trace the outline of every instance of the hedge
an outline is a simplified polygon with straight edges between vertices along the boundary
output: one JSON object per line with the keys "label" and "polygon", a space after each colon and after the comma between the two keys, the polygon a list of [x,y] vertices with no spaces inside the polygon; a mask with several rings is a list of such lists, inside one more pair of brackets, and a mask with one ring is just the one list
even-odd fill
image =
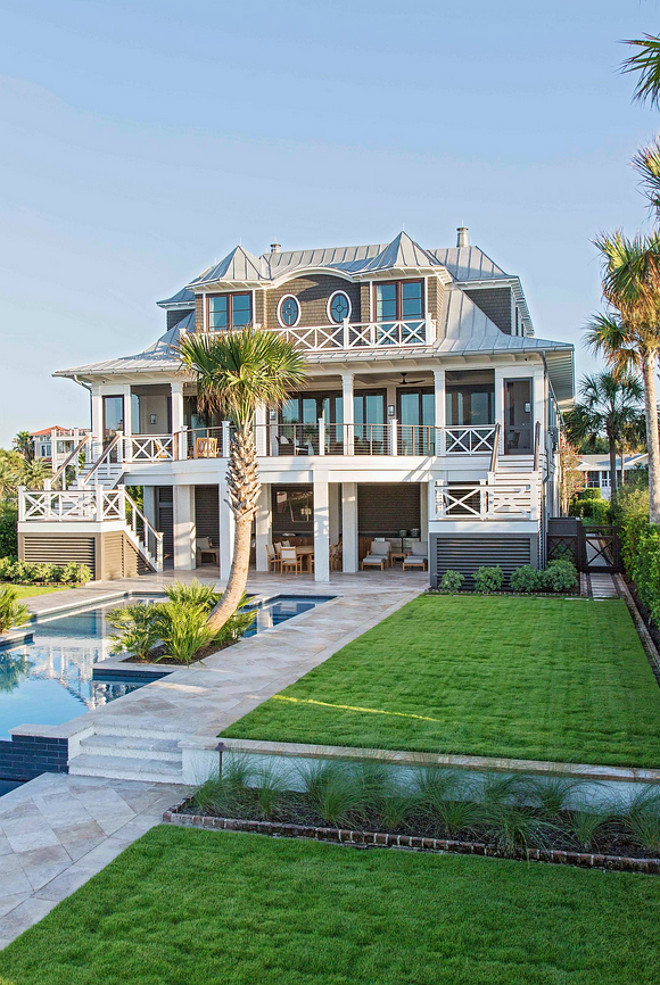
{"label": "hedge", "polygon": [[615,511],[615,519],[619,526],[622,561],[626,572],[635,585],[639,599],[648,609],[654,622],[660,626],[660,526],[649,524],[649,490],[624,487],[618,493]]}

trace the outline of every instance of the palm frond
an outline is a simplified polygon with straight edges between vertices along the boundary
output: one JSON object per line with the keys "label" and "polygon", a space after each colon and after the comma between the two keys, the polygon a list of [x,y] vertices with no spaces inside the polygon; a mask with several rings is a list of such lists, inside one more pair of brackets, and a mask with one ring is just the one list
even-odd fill
{"label": "palm frond", "polygon": [[656,108],[660,107],[660,37],[645,34],[642,39],[628,40],[624,43],[631,45],[637,50],[622,63],[621,70],[624,74],[631,73],[638,73],[638,77],[633,95],[634,99],[641,102],[647,102]]}
{"label": "palm frond", "polygon": [[649,203],[649,207],[657,217],[660,212],[660,140],[656,139],[653,143],[640,149],[634,156],[632,160],[633,167],[641,179],[640,183],[642,191]]}

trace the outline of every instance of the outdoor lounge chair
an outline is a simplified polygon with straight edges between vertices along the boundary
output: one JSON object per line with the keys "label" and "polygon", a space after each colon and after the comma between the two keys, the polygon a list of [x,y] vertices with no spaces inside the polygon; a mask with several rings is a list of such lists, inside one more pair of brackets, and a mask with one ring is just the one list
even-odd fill
{"label": "outdoor lounge chair", "polygon": [[219,548],[214,546],[210,537],[198,537],[196,540],[196,561],[197,565],[201,565],[203,562],[203,555],[211,555],[212,563],[219,563]]}
{"label": "outdoor lounge chair", "polygon": [[384,540],[376,540],[371,543],[370,553],[362,559],[361,565],[362,571],[367,567],[378,567],[382,570],[389,566],[389,557],[390,545],[388,541]]}
{"label": "outdoor lounge chair", "polygon": [[428,546],[420,544],[414,548],[414,552],[405,558],[402,565],[403,570],[410,568],[417,568],[422,570],[426,570],[428,561]]}

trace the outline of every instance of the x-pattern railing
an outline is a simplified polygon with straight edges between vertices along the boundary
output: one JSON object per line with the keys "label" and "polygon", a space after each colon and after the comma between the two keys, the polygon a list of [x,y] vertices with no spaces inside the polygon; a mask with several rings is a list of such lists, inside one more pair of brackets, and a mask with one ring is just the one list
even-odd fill
{"label": "x-pattern railing", "polygon": [[271,329],[283,335],[288,340],[306,350],[317,351],[332,349],[375,348],[397,346],[416,346],[428,344],[435,329],[435,323],[430,317],[422,319],[381,322],[353,323],[347,321],[337,325],[317,326],[306,326]]}
{"label": "x-pattern railing", "polygon": [[447,427],[445,431],[446,437],[446,454],[471,454],[482,453],[487,454],[492,452],[495,434],[495,425],[488,426],[456,427]]}
{"label": "x-pattern railing", "polygon": [[533,512],[532,491],[532,484],[528,482],[517,482],[507,483],[482,480],[478,482],[449,484],[443,480],[438,480],[435,485],[435,519],[452,519],[475,518],[483,520],[514,516],[527,518],[531,518]]}
{"label": "x-pattern railing", "polygon": [[52,520],[56,521],[75,520],[86,520],[94,518],[96,511],[96,491],[91,489],[81,489],[77,490],[46,490],[40,491],[22,490],[22,520]]}
{"label": "x-pattern railing", "polygon": [[131,436],[125,439],[125,461],[137,463],[164,460],[172,460],[174,456],[174,435]]}

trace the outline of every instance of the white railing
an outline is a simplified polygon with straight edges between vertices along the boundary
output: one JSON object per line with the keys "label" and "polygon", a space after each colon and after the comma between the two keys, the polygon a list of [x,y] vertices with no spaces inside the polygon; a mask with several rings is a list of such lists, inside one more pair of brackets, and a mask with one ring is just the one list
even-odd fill
{"label": "white railing", "polygon": [[136,548],[149,563],[159,571],[163,568],[163,534],[157,531],[127,492],[123,486],[109,490],[98,487],[64,490],[44,490],[34,491],[19,487],[19,522],[25,523],[36,522],[89,522],[120,521]]}
{"label": "white railing", "polygon": [[175,435],[169,434],[162,435],[134,435],[125,437],[123,447],[123,463],[136,463],[173,460],[176,456],[175,451]]}
{"label": "white railing", "polygon": [[397,321],[355,323],[346,320],[340,324],[286,328],[274,328],[268,330],[276,332],[303,349],[311,351],[323,351],[341,349],[423,346],[432,343],[436,337],[436,321],[426,314],[425,318]]}
{"label": "white railing", "polygon": [[[261,457],[286,457],[336,455],[426,457],[491,455],[496,445],[498,430],[497,425],[437,427],[433,425],[408,425],[391,418],[387,423],[328,423],[321,419],[313,423],[276,422],[254,426],[257,454]],[[124,436],[119,452],[119,462],[112,462],[107,448],[104,457],[83,473],[82,485],[91,486],[90,477],[117,480],[127,466],[188,459],[220,459],[228,457],[233,429],[229,421],[217,426],[186,428],[173,435],[143,436]]]}
{"label": "white railing", "polygon": [[538,514],[538,495],[536,478],[528,480],[496,481],[490,478],[474,482],[458,482],[450,484],[445,480],[439,480],[435,482],[434,513],[433,520],[469,520],[536,519]]}

